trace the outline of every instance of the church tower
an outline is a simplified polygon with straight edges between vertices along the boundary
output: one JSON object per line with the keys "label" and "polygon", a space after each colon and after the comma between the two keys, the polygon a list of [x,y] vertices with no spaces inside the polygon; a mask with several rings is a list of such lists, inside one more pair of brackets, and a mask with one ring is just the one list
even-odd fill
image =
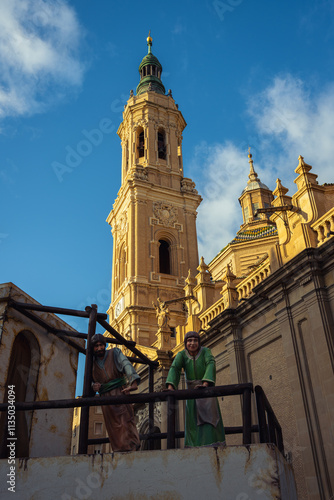
{"label": "church tower", "polygon": [[156,307],[159,299],[160,303],[175,300],[168,304],[169,314],[169,326],[172,328],[185,323],[186,317],[182,301],[174,301],[184,296],[185,281],[189,269],[195,275],[198,264],[198,255],[196,225],[196,210],[202,200],[192,180],[183,176],[182,148],[182,134],[186,123],[169,89],[167,96],[161,79],[162,67],[159,61],[152,53],[152,39],[149,35],[147,39],[148,52],[139,66],[140,80],[135,95],[132,90],[123,114],[123,120],[117,132],[121,140],[122,150],[122,183],[117,198],[107,219],[112,229],[113,239],[112,290],[111,304],[108,311],[111,325],[127,338],[147,347],[155,342],[158,327]]}
{"label": "church tower", "polygon": [[244,224],[241,227],[241,231],[247,230],[247,229],[260,227],[270,225],[270,220],[269,218],[271,214],[262,213],[259,215],[256,213],[258,209],[270,208],[274,197],[270,189],[264,184],[260,180],[254,168],[252,155],[249,151],[248,155],[250,167],[249,180],[239,199],[242,210]]}

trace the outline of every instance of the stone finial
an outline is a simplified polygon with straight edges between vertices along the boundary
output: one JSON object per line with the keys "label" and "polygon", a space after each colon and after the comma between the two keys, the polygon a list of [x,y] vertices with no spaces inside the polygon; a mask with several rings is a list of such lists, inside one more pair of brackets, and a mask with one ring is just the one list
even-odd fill
{"label": "stone finial", "polygon": [[200,260],[200,264],[197,268],[197,269],[199,272],[200,273],[196,276],[197,282],[197,284],[205,283],[209,283],[211,280],[211,275],[209,271],[209,267],[205,264],[203,255]]}
{"label": "stone finial", "polygon": [[252,155],[250,152],[250,146],[249,149],[249,153],[248,155],[250,167],[250,172],[248,176],[250,181],[250,182],[257,181],[258,181],[258,176],[254,169],[253,161],[252,156]]}
{"label": "stone finial", "polygon": [[225,284],[222,289],[220,293],[224,298],[224,302],[227,308],[235,308],[237,305],[237,297],[236,286],[234,282],[236,278],[232,271],[230,262],[226,266],[224,280]]}
{"label": "stone finial", "polygon": [[309,172],[312,168],[312,166],[307,164],[304,160],[304,157],[300,155],[299,154],[298,160],[299,162],[295,172],[300,174]]}
{"label": "stone finial", "polygon": [[187,284],[187,285],[191,286],[196,284],[196,281],[194,277],[192,276],[191,269],[190,270],[189,268],[187,277],[185,281]]}
{"label": "stone finial", "polygon": [[280,179],[276,179],[276,187],[274,191],[273,190],[273,195],[277,197],[272,201],[272,206],[275,207],[287,205],[291,205],[292,203],[292,198],[286,194],[288,192],[288,188],[284,187],[282,184]]}
{"label": "stone finial", "polygon": [[299,162],[297,168],[295,169],[295,173],[299,174],[299,177],[294,181],[297,185],[298,189],[302,188],[304,184],[313,184],[317,185],[318,183],[316,180],[318,176],[317,175],[310,172],[312,168],[312,166],[308,164],[304,161],[304,158],[300,155],[298,158]]}
{"label": "stone finial", "polygon": [[208,271],[208,267],[205,263],[203,255],[200,260],[200,263],[198,267],[197,268],[198,271],[202,273]]}
{"label": "stone finial", "polygon": [[185,292],[185,295],[188,296],[193,295],[194,291],[194,287],[195,287],[197,283],[196,279],[192,276],[191,271],[189,268],[187,277],[185,280],[186,286],[183,288]]}
{"label": "stone finial", "polygon": [[278,178],[276,181],[276,187],[274,191],[273,192],[274,195],[278,197],[282,197],[283,196],[288,192],[288,188],[285,188],[282,184],[280,179]]}
{"label": "stone finial", "polygon": [[225,275],[224,280],[228,283],[229,283],[236,279],[236,277],[233,272],[232,269],[232,265],[229,263],[227,263]]}

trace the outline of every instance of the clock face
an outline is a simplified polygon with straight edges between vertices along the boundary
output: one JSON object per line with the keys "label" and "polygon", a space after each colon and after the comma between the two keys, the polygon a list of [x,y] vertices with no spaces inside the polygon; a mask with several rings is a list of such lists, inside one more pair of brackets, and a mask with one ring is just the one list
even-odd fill
{"label": "clock face", "polygon": [[123,310],[124,308],[124,297],[122,297],[117,304],[115,308],[115,317],[117,318]]}

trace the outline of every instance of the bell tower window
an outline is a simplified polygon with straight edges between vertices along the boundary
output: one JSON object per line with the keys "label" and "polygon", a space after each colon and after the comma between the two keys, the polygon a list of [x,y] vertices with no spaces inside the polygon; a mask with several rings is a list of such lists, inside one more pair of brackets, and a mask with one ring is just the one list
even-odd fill
{"label": "bell tower window", "polygon": [[118,290],[121,287],[125,280],[126,274],[126,252],[124,244],[123,244],[121,248],[119,253],[118,272],[118,281],[117,285]]}
{"label": "bell tower window", "polygon": [[259,220],[260,218],[260,216],[258,215],[256,216],[254,215],[255,213],[259,208],[259,203],[252,203],[252,208],[253,216],[254,220]]}
{"label": "bell tower window", "polygon": [[128,140],[126,143],[124,155],[125,157],[125,172],[127,172],[129,167],[129,149]]}
{"label": "bell tower window", "polygon": [[244,219],[245,223],[247,223],[249,218],[249,209],[247,205],[245,208],[244,206]]}
{"label": "bell tower window", "polygon": [[158,158],[161,159],[166,159],[166,148],[165,133],[163,129],[159,129],[158,134]]}
{"label": "bell tower window", "polygon": [[167,241],[163,240],[159,240],[159,272],[165,274],[171,274],[170,249],[170,245]]}
{"label": "bell tower window", "polygon": [[138,132],[138,143],[137,147],[138,153],[138,158],[140,158],[144,157],[144,131],[141,127]]}

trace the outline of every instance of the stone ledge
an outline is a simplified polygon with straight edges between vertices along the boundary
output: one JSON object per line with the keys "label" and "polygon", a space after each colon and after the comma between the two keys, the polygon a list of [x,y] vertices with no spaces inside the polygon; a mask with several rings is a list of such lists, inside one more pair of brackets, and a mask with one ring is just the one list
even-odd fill
{"label": "stone ledge", "polygon": [[[297,500],[296,488],[292,470],[274,445],[255,444],[248,446],[231,446],[223,448],[204,447],[200,448],[93,455],[84,455],[44,458],[17,459],[15,466],[15,491],[19,500],[44,500],[48,498],[56,498],[62,500],[74,500],[94,498],[101,500],[164,500],[196,500],[224,498],[230,500],[263,500],[268,499]],[[13,498],[12,492],[8,491],[9,467],[8,460],[0,460],[0,479],[2,500]]]}

